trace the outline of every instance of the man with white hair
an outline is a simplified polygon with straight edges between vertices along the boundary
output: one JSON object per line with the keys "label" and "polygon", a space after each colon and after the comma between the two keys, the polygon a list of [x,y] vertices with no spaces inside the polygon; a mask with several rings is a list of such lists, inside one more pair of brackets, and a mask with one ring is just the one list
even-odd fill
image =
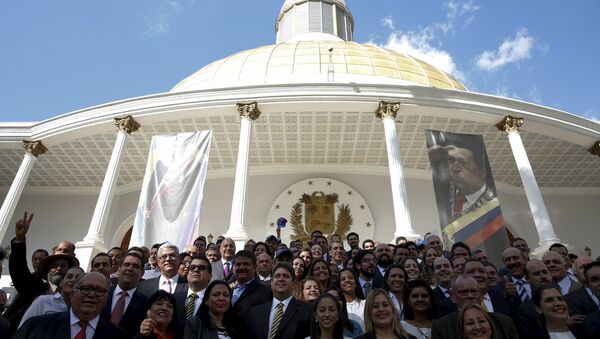
{"label": "man with white hair", "polygon": [[178,270],[180,261],[179,256],[179,248],[170,242],[165,242],[159,247],[157,256],[158,258],[158,267],[160,271],[160,276],[150,279],[142,281],[138,284],[138,289],[141,294],[147,297],[151,296],[160,289],[173,294],[186,291],[188,288],[187,283],[183,283],[179,281]]}

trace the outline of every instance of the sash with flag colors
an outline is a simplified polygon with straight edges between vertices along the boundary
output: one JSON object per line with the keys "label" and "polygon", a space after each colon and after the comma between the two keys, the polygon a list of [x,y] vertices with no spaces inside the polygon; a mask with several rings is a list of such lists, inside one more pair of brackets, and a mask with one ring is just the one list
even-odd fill
{"label": "sash with flag colors", "polygon": [[443,241],[448,249],[455,242],[465,242],[471,249],[478,248],[483,249],[489,258],[502,258],[502,250],[508,246],[508,240],[505,224],[485,148],[483,136],[426,130],[428,152],[432,171],[434,188]]}

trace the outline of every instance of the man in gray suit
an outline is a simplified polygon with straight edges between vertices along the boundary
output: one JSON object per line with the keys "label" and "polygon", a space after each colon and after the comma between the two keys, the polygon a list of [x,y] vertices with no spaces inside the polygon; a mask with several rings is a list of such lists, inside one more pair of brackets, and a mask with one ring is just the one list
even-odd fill
{"label": "man in gray suit", "polygon": [[[460,310],[464,305],[472,303],[481,304],[482,300],[482,295],[477,281],[469,275],[461,275],[454,278],[451,287],[450,299],[456,304],[458,310],[443,317],[433,322],[432,331],[432,339],[459,339],[463,337],[459,331],[458,326]],[[489,314],[494,330],[500,333],[500,337],[509,338],[519,338],[514,324],[510,318],[501,314],[493,312]]]}

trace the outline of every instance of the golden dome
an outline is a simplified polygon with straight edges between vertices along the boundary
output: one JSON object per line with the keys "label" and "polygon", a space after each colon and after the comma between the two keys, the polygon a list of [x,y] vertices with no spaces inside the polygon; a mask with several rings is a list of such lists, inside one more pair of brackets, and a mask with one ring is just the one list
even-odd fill
{"label": "golden dome", "polygon": [[454,90],[467,91],[465,87],[452,76],[422,61],[405,54],[371,45],[360,44],[350,41],[342,41],[322,40],[318,38],[314,40],[287,42],[265,46],[240,52],[205,66],[173,87],[171,92],[180,92],[198,90],[236,87],[254,85],[310,83],[331,83],[346,84],[350,83],[365,84],[418,85]]}

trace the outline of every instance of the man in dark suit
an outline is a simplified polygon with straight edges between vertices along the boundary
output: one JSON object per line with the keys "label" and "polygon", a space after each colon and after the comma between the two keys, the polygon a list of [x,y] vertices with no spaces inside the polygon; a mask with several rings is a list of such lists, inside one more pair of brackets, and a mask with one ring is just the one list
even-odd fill
{"label": "man in dark suit", "polygon": [[392,247],[385,243],[380,243],[375,247],[375,251],[376,265],[375,275],[377,279],[383,281],[384,274],[386,269],[393,263],[394,257],[393,251]]}
{"label": "man in dark suit", "polygon": [[[237,252],[233,260],[233,272],[235,281],[235,285],[232,291],[232,311],[235,316],[236,323],[243,327],[246,322],[247,317],[253,307],[269,302],[272,298],[271,288],[262,284],[256,274],[256,258],[253,252],[246,250]],[[244,329],[243,333],[248,333]]]}
{"label": "man in dark suit", "polygon": [[[515,323],[521,338],[526,338],[531,337],[538,333],[542,333],[545,328],[542,322],[542,316],[536,309],[531,299],[529,299],[519,304],[516,309]],[[526,278],[531,286],[532,290],[534,290],[542,284],[548,284],[552,283],[552,278],[547,268],[543,262],[537,259],[533,259],[526,263],[524,270]]]}
{"label": "man in dark suit", "polygon": [[77,260],[70,251],[72,250],[70,242],[63,242],[59,243],[61,250],[64,249],[68,254],[55,254],[47,257],[39,263],[37,271],[32,273],[29,269],[26,257],[26,237],[34,214],[30,214],[29,218],[26,212],[24,218],[16,222],[15,231],[15,237],[11,241],[11,254],[9,257],[9,272],[14,286],[18,293],[4,314],[3,317],[9,321],[13,331],[17,329],[25,312],[29,307],[35,298],[43,294],[50,293],[54,293],[54,291],[59,284],[67,270],[71,267],[79,264]]}
{"label": "man in dark suit", "polygon": [[585,286],[578,289],[568,294],[565,298],[569,306],[570,314],[581,315],[585,316],[583,323],[577,325],[572,328],[574,333],[580,337],[587,338],[597,337],[597,334],[600,330],[600,314],[598,314],[600,309],[600,262],[594,261],[584,267]]}
{"label": "man in dark suit", "polygon": [[562,256],[558,253],[554,251],[548,251],[542,256],[542,260],[547,267],[552,277],[554,282],[560,287],[560,290],[563,295],[566,295],[576,290],[582,286],[579,283],[573,280],[568,276],[565,262]]}
{"label": "man in dark suit", "polygon": [[451,283],[454,273],[450,260],[442,256],[437,258],[436,258],[433,264],[435,278],[437,285],[433,290],[435,298],[437,302],[448,299],[450,295],[450,287]]}
{"label": "man in dark suit", "polygon": [[180,263],[178,247],[169,242],[165,242],[159,247],[158,254],[158,266],[161,273],[159,277],[141,281],[138,286],[138,289],[141,294],[149,298],[160,289],[173,294],[186,291],[188,287],[187,284],[179,281],[178,269]]}
{"label": "man in dark suit", "polygon": [[[433,322],[431,339],[458,339],[463,338],[458,329],[458,318],[460,308],[469,303],[481,304],[482,300],[479,284],[473,277],[466,275],[462,275],[457,277],[453,280],[451,292],[451,300],[458,306],[457,310]],[[510,318],[501,314],[490,312],[489,315],[493,323],[494,329],[500,333],[499,337],[508,338],[519,338],[514,324]]]}
{"label": "man in dark suit", "polygon": [[502,255],[504,264],[507,272],[499,282],[498,289],[502,292],[506,299],[510,301],[515,307],[524,302],[531,299],[532,295],[532,288],[525,276],[525,267],[527,262],[525,256],[521,250],[513,247],[509,247],[503,251]]}
{"label": "man in dark suit", "polygon": [[273,297],[272,301],[253,307],[249,313],[246,324],[249,330],[248,338],[298,339],[308,337],[312,315],[312,305],[293,299],[294,273],[292,267],[285,263],[279,263],[274,268],[273,272],[272,289]]}
{"label": "man in dark suit", "polygon": [[383,288],[383,278],[376,275],[376,260],[374,254],[370,251],[363,250],[356,255],[353,263],[355,271],[358,277],[359,288],[358,291],[358,297],[361,299],[366,299],[366,295],[372,290],[376,288]]}
{"label": "man in dark suit", "polygon": [[188,289],[185,291],[177,293],[174,295],[176,302],[176,310],[175,315],[178,322],[183,326],[186,320],[199,314],[199,310],[206,288],[212,277],[212,267],[206,256],[197,256],[192,258],[187,276],[188,285]]}
{"label": "man in dark suit", "polygon": [[14,339],[74,338],[85,338],[91,334],[91,338],[101,339],[106,338],[114,339],[125,338],[125,333],[115,325],[99,316],[107,300],[107,295],[110,284],[109,280],[101,274],[96,272],[91,272],[81,277],[75,286],[71,299],[71,307],[69,311],[33,317],[27,320],[15,335]]}
{"label": "man in dark suit", "polygon": [[502,313],[510,318],[512,315],[512,305],[506,301],[502,292],[496,289],[490,289],[489,284],[488,276],[484,266],[479,260],[471,259],[465,263],[464,269],[464,273],[473,277],[478,283],[481,294],[482,294],[483,302],[482,306],[484,305],[488,312]]}
{"label": "man in dark suit", "polygon": [[109,290],[107,301],[102,312],[102,317],[123,329],[126,333],[128,337],[133,337],[139,330],[140,325],[146,315],[144,312],[148,298],[140,293],[137,288],[141,277],[143,273],[143,262],[141,257],[136,253],[126,253],[118,270],[117,284]]}

